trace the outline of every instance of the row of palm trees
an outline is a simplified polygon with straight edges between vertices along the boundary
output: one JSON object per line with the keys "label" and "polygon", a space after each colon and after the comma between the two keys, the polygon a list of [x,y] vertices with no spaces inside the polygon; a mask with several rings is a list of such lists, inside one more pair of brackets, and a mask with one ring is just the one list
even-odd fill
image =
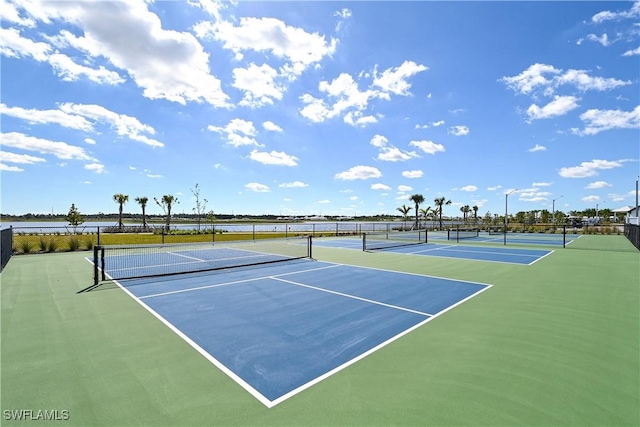
{"label": "row of palm trees", "polygon": [[[439,223],[439,229],[443,228],[442,214],[443,206],[450,205],[452,202],[444,197],[434,198],[435,209],[429,206],[421,209],[420,206],[425,200],[423,195],[419,194],[414,194],[408,199],[413,202],[415,206],[415,220],[414,227],[419,229],[419,218],[422,217],[426,219],[429,217],[438,217]],[[468,204],[460,208],[460,209],[464,216],[465,223],[467,219],[467,214],[473,210],[475,219],[477,216],[478,206],[469,207]],[[403,216],[406,219],[409,213],[413,208],[403,204],[402,206],[397,209]]]}
{"label": "row of palm trees", "polygon": [[[172,195],[164,195],[159,199],[154,197],[154,200],[163,210],[166,216],[166,231],[169,232],[170,228],[171,209],[174,204],[179,203],[177,198]],[[113,200],[119,204],[118,229],[122,231],[124,227],[123,222],[123,207],[129,200],[129,196],[121,193],[113,194]],[[142,208],[142,219],[143,223],[142,225],[143,229],[147,230],[146,213],[146,207],[149,199],[144,196],[140,197],[136,197],[135,200]]]}

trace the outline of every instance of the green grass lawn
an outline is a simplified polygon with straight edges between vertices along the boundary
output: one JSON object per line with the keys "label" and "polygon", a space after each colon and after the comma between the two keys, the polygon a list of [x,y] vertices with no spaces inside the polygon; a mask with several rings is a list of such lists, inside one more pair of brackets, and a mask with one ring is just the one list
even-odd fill
{"label": "green grass lawn", "polygon": [[[92,284],[92,266],[84,259],[88,252],[56,253],[14,257],[1,275],[1,392],[2,425],[193,425],[369,425],[640,426],[640,254],[629,251],[560,249],[531,266],[425,257],[384,252],[372,253],[315,246],[313,256],[321,260],[488,283],[493,287],[369,356],[273,408],[266,408],[121,290],[112,286],[79,295],[75,292]],[[68,421],[13,421],[5,419],[6,410],[69,410]],[[614,245],[626,245],[622,236],[600,236],[619,240]]]}

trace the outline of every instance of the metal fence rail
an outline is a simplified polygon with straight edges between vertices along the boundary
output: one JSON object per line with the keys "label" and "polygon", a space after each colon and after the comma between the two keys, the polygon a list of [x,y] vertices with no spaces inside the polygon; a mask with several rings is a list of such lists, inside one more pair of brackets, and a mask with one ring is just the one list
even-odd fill
{"label": "metal fence rail", "polygon": [[13,228],[8,228],[0,231],[0,273],[8,263],[13,253],[12,245],[13,241]]}

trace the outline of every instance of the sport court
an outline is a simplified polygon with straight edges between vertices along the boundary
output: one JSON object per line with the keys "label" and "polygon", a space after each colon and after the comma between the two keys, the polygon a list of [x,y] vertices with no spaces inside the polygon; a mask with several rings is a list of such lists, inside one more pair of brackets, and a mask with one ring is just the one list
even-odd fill
{"label": "sport court", "polygon": [[[531,265],[554,252],[549,250],[491,246],[473,246],[454,243],[422,243],[427,239],[419,232],[391,232],[389,233],[381,233],[369,234],[370,243],[360,237],[350,237],[318,239],[314,239],[314,245],[335,248],[374,251],[380,251],[445,258],[526,265]],[[429,231],[429,239],[434,233]]]}
{"label": "sport court", "polygon": [[[272,407],[361,359],[487,289],[491,285],[318,261],[309,259],[311,239],[288,242],[259,242],[269,246],[269,253],[260,253],[265,248],[251,243],[230,247],[222,245],[151,246],[137,249],[121,248],[106,252],[98,261],[107,277],[122,278],[116,282],[129,294],[205,357],[266,406]],[[149,275],[156,271],[168,274],[183,272],[187,269],[212,271],[162,277],[125,278]]]}

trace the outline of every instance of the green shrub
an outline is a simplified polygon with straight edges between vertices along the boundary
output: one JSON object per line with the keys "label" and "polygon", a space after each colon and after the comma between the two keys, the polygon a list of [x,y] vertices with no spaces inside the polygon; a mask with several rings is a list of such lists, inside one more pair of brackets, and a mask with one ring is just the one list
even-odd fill
{"label": "green shrub", "polygon": [[85,239],[85,246],[87,250],[92,250],[94,245],[93,240],[93,239],[91,236]]}
{"label": "green shrub", "polygon": [[47,249],[47,244],[43,236],[40,236],[39,241],[39,245],[40,251],[45,252]]}
{"label": "green shrub", "polygon": [[29,240],[25,239],[20,241],[19,247],[24,254],[27,254],[31,252],[31,243]]}
{"label": "green shrub", "polygon": [[54,238],[53,237],[49,239],[48,244],[48,249],[47,247],[48,252],[55,252],[58,246],[58,241]]}
{"label": "green shrub", "polygon": [[68,243],[70,251],[74,251],[78,250],[80,246],[80,242],[78,238],[79,237],[73,236],[69,238]]}

